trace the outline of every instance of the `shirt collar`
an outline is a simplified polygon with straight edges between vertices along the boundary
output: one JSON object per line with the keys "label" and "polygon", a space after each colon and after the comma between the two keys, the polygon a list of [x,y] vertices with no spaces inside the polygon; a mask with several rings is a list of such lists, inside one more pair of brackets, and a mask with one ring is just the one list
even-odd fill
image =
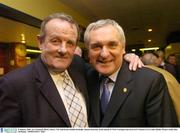
{"label": "shirt collar", "polygon": [[[117,71],[112,74],[113,75],[107,76],[114,82],[115,82],[117,78],[120,68],[120,66]],[[100,75],[101,77],[101,74]]]}
{"label": "shirt collar", "polygon": [[[57,73],[50,70],[48,70],[50,74],[54,81],[55,80],[56,81],[57,80],[61,77],[60,73]],[[68,71],[67,70],[63,71],[69,76]]]}

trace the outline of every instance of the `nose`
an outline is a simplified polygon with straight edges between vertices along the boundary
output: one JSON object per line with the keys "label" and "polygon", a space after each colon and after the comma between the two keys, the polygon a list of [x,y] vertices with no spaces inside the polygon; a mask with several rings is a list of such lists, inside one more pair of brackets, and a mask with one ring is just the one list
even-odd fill
{"label": "nose", "polygon": [[66,43],[64,41],[60,46],[58,50],[59,53],[65,54],[67,52]]}
{"label": "nose", "polygon": [[100,53],[101,57],[105,58],[109,55],[109,51],[107,47],[103,46],[103,48],[102,48]]}

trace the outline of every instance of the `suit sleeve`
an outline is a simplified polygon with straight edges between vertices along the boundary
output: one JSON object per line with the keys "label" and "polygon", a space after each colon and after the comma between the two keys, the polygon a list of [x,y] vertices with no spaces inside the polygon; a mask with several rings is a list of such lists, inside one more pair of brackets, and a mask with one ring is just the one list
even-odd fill
{"label": "suit sleeve", "polygon": [[158,78],[154,78],[151,85],[152,85],[149,91],[148,96],[146,102],[146,114],[147,124],[148,126],[157,127],[169,127],[178,126],[178,123],[176,115],[173,104],[172,103],[167,87],[166,83],[162,75],[160,74],[156,77]]}
{"label": "suit sleeve", "polygon": [[18,102],[17,93],[16,95],[15,88],[7,81],[9,80],[4,77],[3,76],[0,80],[0,126],[3,127],[16,127],[20,126],[20,110]]}

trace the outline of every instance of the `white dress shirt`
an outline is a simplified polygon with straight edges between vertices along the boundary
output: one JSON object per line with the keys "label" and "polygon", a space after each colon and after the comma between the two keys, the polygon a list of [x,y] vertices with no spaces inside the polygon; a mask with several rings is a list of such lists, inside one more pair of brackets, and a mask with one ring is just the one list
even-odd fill
{"label": "white dress shirt", "polygon": [[[113,90],[117,77],[120,69],[120,67],[116,72],[109,76],[108,75],[109,80],[110,78],[112,82],[108,83],[107,85],[110,92],[109,100],[110,100]],[[101,100],[101,96],[103,91],[103,82],[101,82],[100,85],[100,97],[99,97]]]}
{"label": "white dress shirt", "polygon": [[[66,99],[64,93],[63,86],[62,88],[63,79],[61,75],[56,73],[54,73],[50,71],[49,72],[53,80],[60,95],[65,107],[69,117],[69,112],[67,106]],[[84,113],[85,118],[87,121],[87,112],[85,100],[83,96],[80,92],[81,91],[77,91],[78,96],[80,101],[80,103],[82,107],[82,109]],[[76,89],[74,84],[70,76],[69,75],[67,70],[65,70],[65,72],[69,77],[69,78],[71,81],[73,85],[73,88]]]}

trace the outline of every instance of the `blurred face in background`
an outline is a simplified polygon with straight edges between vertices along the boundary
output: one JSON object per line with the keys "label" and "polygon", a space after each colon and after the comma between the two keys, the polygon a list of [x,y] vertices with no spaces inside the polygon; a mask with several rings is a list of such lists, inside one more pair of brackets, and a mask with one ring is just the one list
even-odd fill
{"label": "blurred face in background", "polygon": [[80,47],[78,46],[77,46],[74,52],[74,54],[78,55],[78,56],[82,57],[82,51]]}
{"label": "blurred face in background", "polygon": [[158,56],[157,63],[158,66],[164,66],[164,52],[160,50],[155,52]]}
{"label": "blurred face in background", "polygon": [[69,65],[71,64],[76,46],[78,35],[77,28],[72,24],[66,21],[58,19],[52,19],[46,24],[45,29],[45,36],[43,39],[39,37],[39,47],[42,52],[41,55],[41,57],[43,61],[50,69],[54,71],[61,72],[68,68]]}
{"label": "blurred face in background", "polygon": [[161,66],[161,65],[163,61],[163,59],[159,57],[158,56],[156,63],[157,61],[157,66]]}
{"label": "blurred face in background", "polygon": [[112,74],[117,71],[122,64],[123,56],[123,55],[125,52],[124,44],[121,43],[119,38],[119,33],[116,28],[111,25],[106,25],[90,31],[89,34],[88,49],[90,61],[95,68],[99,73],[103,75],[108,76]]}
{"label": "blurred face in background", "polygon": [[173,65],[176,65],[176,57],[174,56],[169,56],[167,61],[169,61],[167,62]]}

